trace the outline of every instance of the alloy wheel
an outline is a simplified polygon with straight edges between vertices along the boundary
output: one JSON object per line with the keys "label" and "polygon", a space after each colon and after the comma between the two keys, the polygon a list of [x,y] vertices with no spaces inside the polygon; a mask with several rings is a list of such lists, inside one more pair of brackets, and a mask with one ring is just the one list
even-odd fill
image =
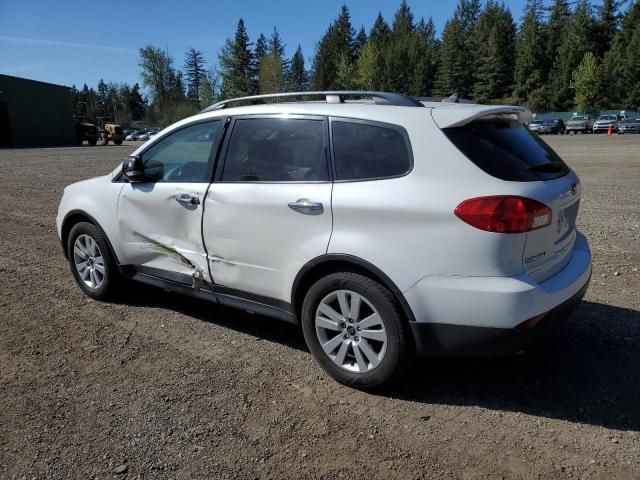
{"label": "alloy wheel", "polygon": [[105,269],[103,256],[97,243],[92,237],[86,234],[81,234],[75,239],[73,250],[73,254],[75,267],[80,278],[88,288],[96,290],[104,283],[105,274]]}
{"label": "alloy wheel", "polygon": [[337,290],[327,295],[320,301],[315,314],[315,328],[317,337],[324,352],[334,363],[346,371],[358,373],[366,373],[378,367],[384,358],[387,347],[387,334],[381,317],[373,305],[363,296],[353,291],[347,290]]}

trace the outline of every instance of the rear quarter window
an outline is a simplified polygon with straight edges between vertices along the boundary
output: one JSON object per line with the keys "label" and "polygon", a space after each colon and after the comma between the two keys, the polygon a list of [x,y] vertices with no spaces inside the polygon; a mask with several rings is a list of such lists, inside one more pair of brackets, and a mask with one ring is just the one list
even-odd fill
{"label": "rear quarter window", "polygon": [[400,127],[389,125],[341,120],[332,120],[332,133],[336,180],[345,181],[371,180],[398,177],[406,174],[412,169],[412,158],[409,141],[406,132]]}
{"label": "rear quarter window", "polygon": [[501,115],[482,118],[460,127],[446,128],[442,130],[448,138],[468,159],[485,172],[497,178],[508,181],[542,181],[562,177],[568,173],[569,169],[559,156],[538,136],[530,131],[519,121],[508,115]]}

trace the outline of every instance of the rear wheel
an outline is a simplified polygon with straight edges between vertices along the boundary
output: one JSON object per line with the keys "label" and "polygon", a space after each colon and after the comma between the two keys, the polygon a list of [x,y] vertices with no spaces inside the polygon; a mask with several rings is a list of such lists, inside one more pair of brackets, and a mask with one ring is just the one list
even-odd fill
{"label": "rear wheel", "polygon": [[104,300],[112,297],[116,293],[120,275],[114,258],[111,252],[105,236],[101,229],[95,225],[85,222],[80,222],[73,226],[69,235],[67,243],[67,253],[71,270],[76,281],[85,294],[95,299]]}
{"label": "rear wheel", "polygon": [[96,137],[94,138],[89,138],[88,141],[89,145],[95,146],[97,144],[98,140],[98,138]]}
{"label": "rear wheel", "polygon": [[390,291],[370,278],[354,273],[344,272],[329,275],[317,281],[306,294],[302,309],[302,325],[306,342],[314,358],[329,375],[339,382],[357,388],[372,388],[387,382],[399,372],[406,357],[406,335],[396,299]]}

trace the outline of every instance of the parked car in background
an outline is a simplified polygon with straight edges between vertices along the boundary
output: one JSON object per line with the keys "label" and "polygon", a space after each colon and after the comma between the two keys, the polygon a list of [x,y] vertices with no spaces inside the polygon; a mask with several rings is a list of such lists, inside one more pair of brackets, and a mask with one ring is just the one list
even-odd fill
{"label": "parked car in background", "polygon": [[139,141],[147,141],[157,135],[157,132],[153,131],[148,131],[138,136],[137,139]]}
{"label": "parked car in background", "polygon": [[528,123],[528,129],[533,132],[538,132],[542,124],[542,120],[534,120]]}
{"label": "parked car in background", "polygon": [[[581,196],[581,180],[545,142],[525,128],[520,119],[528,113],[523,107],[429,102],[391,93],[334,92],[314,93],[325,101],[307,101],[309,92],[253,97],[270,103],[234,108],[248,99],[226,100],[171,126],[139,148],[112,173],[66,186],[58,211],[57,231],[77,285],[91,298],[106,299],[123,286],[124,277],[197,298],[274,317],[300,325],[312,357],[337,381],[359,388],[375,387],[403,371],[410,353],[488,355],[518,351],[563,323],[585,294],[591,274],[591,255],[586,238],[575,227]],[[259,345],[251,353],[260,356]]]}
{"label": "parked car in background", "polygon": [[604,133],[608,132],[610,125],[613,132],[617,132],[618,121],[619,123],[622,119],[622,116],[618,114],[603,114],[598,117],[593,126],[593,133]]}
{"label": "parked car in background", "polygon": [[543,120],[541,125],[539,126],[538,131],[539,135],[546,134],[555,134],[553,135],[561,134],[561,135],[565,133],[566,126],[563,120],[559,119],[546,119],[548,120]]}
{"label": "parked car in background", "polygon": [[126,136],[125,140],[129,141],[133,141],[138,140],[138,137],[146,133],[146,131],[144,130],[138,130],[136,131],[135,131]]}
{"label": "parked car in background", "polygon": [[618,123],[618,134],[631,133],[640,133],[640,118],[629,118],[622,121]]}
{"label": "parked car in background", "polygon": [[566,134],[575,133],[587,133],[592,132],[594,120],[587,115],[574,115],[566,124]]}

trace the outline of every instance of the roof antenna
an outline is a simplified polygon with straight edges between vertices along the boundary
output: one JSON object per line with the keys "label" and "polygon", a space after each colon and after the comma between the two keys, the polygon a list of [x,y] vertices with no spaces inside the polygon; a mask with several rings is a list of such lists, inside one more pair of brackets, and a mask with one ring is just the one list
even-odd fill
{"label": "roof antenna", "polygon": [[459,103],[460,97],[460,96],[459,92],[456,91],[448,97],[443,99],[442,102],[447,103]]}

